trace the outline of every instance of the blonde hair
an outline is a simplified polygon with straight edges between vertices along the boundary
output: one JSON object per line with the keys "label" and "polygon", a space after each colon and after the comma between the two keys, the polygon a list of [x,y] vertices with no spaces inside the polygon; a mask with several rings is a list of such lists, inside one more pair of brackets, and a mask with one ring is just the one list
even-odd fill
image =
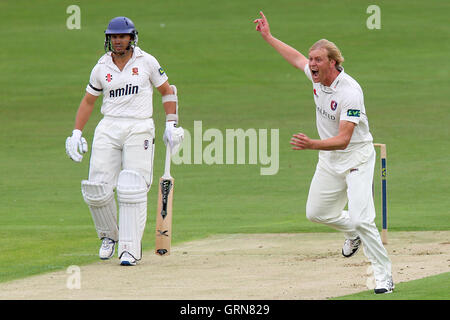
{"label": "blonde hair", "polygon": [[329,59],[332,60],[336,61],[336,68],[338,68],[339,69],[344,61],[344,57],[342,56],[341,52],[337,46],[332,42],[326,39],[322,39],[313,44],[309,50],[310,53],[310,51],[323,48],[327,50]]}

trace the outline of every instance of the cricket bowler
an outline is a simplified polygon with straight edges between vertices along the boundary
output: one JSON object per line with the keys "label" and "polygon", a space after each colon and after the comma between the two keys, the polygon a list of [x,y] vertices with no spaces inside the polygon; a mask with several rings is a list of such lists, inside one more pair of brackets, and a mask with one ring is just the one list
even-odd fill
{"label": "cricket bowler", "polygon": [[[391,271],[391,262],[383,245],[375,221],[375,210],[372,193],[372,184],[376,155],[364,103],[363,91],[358,83],[344,71],[342,64],[344,60],[340,51],[335,44],[325,39],[318,41],[309,49],[309,59],[293,48],[272,36],[266,16],[260,11],[261,18],[254,20],[257,30],[265,41],[269,44],[286,60],[296,68],[302,70],[313,84],[312,94],[314,99],[316,112],[316,124],[320,140],[311,139],[304,133],[293,134],[290,142],[294,150],[303,150],[308,149],[319,150],[319,158],[315,173],[311,183],[306,208],[306,216],[310,221],[327,225],[343,232],[346,238],[342,251],[343,256],[348,258],[355,254],[362,244],[366,256],[372,264],[376,285],[374,290],[376,294],[393,292],[394,286]],[[348,211],[343,210],[348,203]]]}
{"label": "cricket bowler", "polygon": [[[183,140],[184,132],[181,127],[177,127],[178,117],[178,100],[176,87],[169,84],[167,75],[156,59],[138,47],[138,33],[132,21],[126,17],[116,17],[110,21],[105,32],[105,53],[98,61],[92,70],[85,94],[78,108],[73,133],[66,141],[66,152],[71,159],[80,163],[88,148],[86,139],[82,136],[82,132],[92,113],[96,99],[103,94],[101,110],[103,117],[95,129],[90,160],[88,179],[81,182],[82,195],[90,210],[98,236],[101,240],[99,259],[106,260],[114,256],[116,243],[118,243],[118,255],[121,265],[132,266],[141,259],[141,242],[147,218],[147,194],[152,184],[155,143],[155,128],[153,118],[153,86],[160,92],[166,115],[166,126],[163,139],[165,144],[175,153]],[[115,195],[117,196],[118,208],[116,202]]]}

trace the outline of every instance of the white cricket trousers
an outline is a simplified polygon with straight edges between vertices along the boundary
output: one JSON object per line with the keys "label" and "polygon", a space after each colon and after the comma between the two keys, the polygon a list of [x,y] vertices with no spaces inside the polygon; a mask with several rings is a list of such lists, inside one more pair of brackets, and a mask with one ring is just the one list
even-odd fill
{"label": "white cricket trousers", "polygon": [[102,233],[114,240],[118,239],[118,253],[120,258],[125,251],[131,254],[136,260],[140,260],[142,251],[141,242],[147,219],[147,193],[151,186],[153,175],[154,143],[155,132],[153,119],[136,119],[109,117],[105,116],[96,127],[93,140],[89,171],[89,184],[99,187],[103,186],[104,190],[112,192],[115,188],[119,205],[119,223],[117,223],[117,209],[114,196],[101,206],[94,206],[90,203],[90,209],[100,238]]}
{"label": "white cricket trousers", "polygon": [[[371,263],[376,281],[386,281],[391,275],[391,263],[386,250],[383,245],[378,230],[374,221],[376,215],[372,192],[372,185],[376,154],[372,145],[362,162],[341,173],[331,164],[326,156],[320,157],[310,188],[306,208],[306,215],[309,220],[327,225],[343,232],[347,238],[354,238],[358,235],[362,242],[365,254]],[[346,159],[357,159],[361,155],[356,153],[351,157]],[[343,210],[348,202],[348,213]]]}
{"label": "white cricket trousers", "polygon": [[90,161],[89,172],[89,180],[106,183],[116,188],[119,173],[123,170],[132,170],[141,174],[149,187],[152,183],[153,173],[154,145],[155,130],[153,119],[138,119],[111,117],[105,116],[99,123],[95,130]]}

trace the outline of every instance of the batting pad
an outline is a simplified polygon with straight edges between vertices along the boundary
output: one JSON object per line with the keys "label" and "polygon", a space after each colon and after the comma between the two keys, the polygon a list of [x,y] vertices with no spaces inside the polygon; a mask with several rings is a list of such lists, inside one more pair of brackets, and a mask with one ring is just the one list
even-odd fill
{"label": "batting pad", "polygon": [[143,176],[135,171],[129,170],[123,170],[119,175],[117,189],[117,194],[119,206],[119,243],[118,248],[119,258],[125,251],[129,252],[136,260],[141,260],[141,242],[147,218],[147,197],[148,187]]}
{"label": "batting pad", "polygon": [[117,221],[117,208],[114,196],[113,188],[109,184],[98,182],[92,182],[84,179],[81,183],[82,194],[85,201],[88,205],[92,215],[98,236],[100,239],[106,237],[111,239],[117,242],[119,235]]}

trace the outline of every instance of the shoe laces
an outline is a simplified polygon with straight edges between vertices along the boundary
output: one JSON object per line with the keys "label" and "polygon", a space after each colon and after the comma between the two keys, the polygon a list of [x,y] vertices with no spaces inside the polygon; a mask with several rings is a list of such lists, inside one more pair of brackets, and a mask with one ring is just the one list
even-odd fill
{"label": "shoe laces", "polygon": [[386,283],[388,288],[392,288],[393,286],[393,280],[391,276],[387,281]]}
{"label": "shoe laces", "polygon": [[346,245],[351,248],[354,249],[358,247],[360,239],[358,238],[354,239],[346,239]]}
{"label": "shoe laces", "polygon": [[122,260],[124,258],[129,259],[135,261],[135,259],[129,252],[125,251],[122,256]]}
{"label": "shoe laces", "polygon": [[104,238],[102,241],[102,247],[107,248],[109,248],[113,243],[114,245],[114,241],[108,238]]}
{"label": "shoe laces", "polygon": [[392,289],[394,285],[393,286],[393,281],[392,277],[387,278],[389,279],[383,281],[382,283],[381,281],[377,287],[384,288],[388,289],[388,290]]}
{"label": "shoe laces", "polygon": [[358,247],[360,242],[360,238],[355,238],[357,239],[349,239],[350,243],[350,245],[353,249],[354,248]]}

